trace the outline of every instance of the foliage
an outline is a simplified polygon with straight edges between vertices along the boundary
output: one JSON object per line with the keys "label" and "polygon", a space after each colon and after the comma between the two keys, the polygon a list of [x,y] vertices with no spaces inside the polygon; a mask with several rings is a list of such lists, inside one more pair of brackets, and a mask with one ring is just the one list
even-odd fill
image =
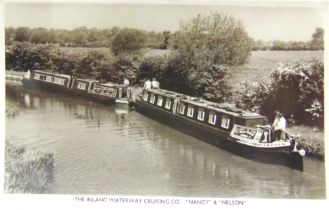
{"label": "foliage", "polygon": [[54,158],[52,153],[37,151],[27,151],[24,147],[18,146],[11,144],[6,141],[5,152],[5,178],[4,188],[5,192],[14,193],[42,193],[47,192],[48,188],[48,184],[51,179],[53,174],[54,162]]}
{"label": "foliage", "polygon": [[312,49],[316,50],[317,49],[322,49],[323,51],[324,47],[324,29],[322,28],[316,28],[315,32],[312,35],[312,39],[310,43],[312,47]]}
{"label": "foliage", "polygon": [[241,23],[230,16],[217,12],[207,16],[199,15],[187,22],[182,22],[180,33],[176,35],[177,43],[177,49],[179,53],[186,62],[197,68],[208,62],[210,67],[213,65],[237,65],[244,64],[247,60],[250,54],[252,46],[252,41],[248,36]]}
{"label": "foliage", "polygon": [[309,63],[299,63],[283,65],[272,72],[271,77],[271,82],[269,83],[262,82],[255,85],[245,84],[245,88],[239,94],[237,105],[242,108],[252,110],[260,109],[260,112],[272,118],[275,110],[281,111],[285,117],[293,123],[302,124],[315,125],[321,128],[323,127],[324,108],[324,66],[322,62],[316,61]]}
{"label": "foliage", "polygon": [[322,28],[316,28],[314,34],[313,32],[311,41],[289,41],[287,42],[276,40],[272,42],[265,42],[261,40],[254,41],[253,50],[286,50],[284,51],[291,50],[324,50],[324,29]]}
{"label": "foliage", "polygon": [[115,57],[109,55],[105,55],[103,52],[97,51],[89,51],[81,53],[76,53],[64,52],[56,48],[42,45],[38,45],[27,43],[20,43],[15,42],[12,46],[7,46],[6,53],[6,69],[13,69],[17,71],[40,70],[53,71],[70,75],[75,75],[84,78],[91,78],[118,83],[122,83],[123,79],[127,78],[133,82],[135,80],[138,63],[138,56],[122,55]]}
{"label": "foliage", "polygon": [[226,83],[224,78],[226,74],[226,72],[230,69],[226,66],[214,66],[211,71],[205,72],[198,75],[190,75],[189,71],[188,64],[184,63],[182,59],[177,55],[173,54],[169,56],[162,56],[148,57],[143,60],[142,61],[139,67],[139,71],[137,75],[137,81],[143,81],[147,78],[157,78],[160,83],[162,88],[179,92],[184,93],[190,95],[199,96],[213,101],[217,101],[221,102],[227,100],[231,95],[231,89]]}
{"label": "foliage", "polygon": [[[59,29],[33,28],[32,29],[23,27],[15,28],[9,27],[5,29],[5,41],[6,45],[11,45],[15,42],[23,42],[25,41],[38,44],[45,44],[68,47],[110,47],[114,39],[119,32],[129,30],[134,30],[136,29],[131,29],[115,27],[103,29],[80,27],[71,30]],[[143,46],[148,46],[146,47],[161,49],[166,47],[166,42],[168,42],[170,35],[168,31],[160,32],[156,32],[140,31],[145,38],[145,42]]]}
{"label": "foliage", "polygon": [[35,69],[46,69],[50,66],[48,66],[50,47],[39,45],[35,45],[25,42],[15,42],[12,46],[7,48],[6,53],[6,69],[13,69],[19,71],[25,71]]}
{"label": "foliage", "polygon": [[112,42],[111,47],[111,49],[114,54],[115,55],[119,55],[125,53],[133,53],[140,50],[144,45],[145,41],[145,39],[144,35],[140,30],[132,29],[123,29],[117,34]]}
{"label": "foliage", "polygon": [[141,63],[139,76],[154,76],[158,78],[161,84],[161,87],[192,95],[197,96],[201,96],[214,101],[222,102],[231,96],[231,91],[225,80],[226,74],[232,65],[239,65],[245,63],[251,51],[251,40],[247,35],[243,28],[241,23],[230,16],[216,12],[208,16],[203,16],[199,15],[187,22],[183,22],[179,33],[174,34],[174,44],[178,50],[169,56],[163,59],[157,58],[151,58],[155,61],[148,59]]}
{"label": "foliage", "polygon": [[30,33],[29,28],[25,27],[20,27],[16,29],[14,35],[15,42],[16,41],[22,42],[29,41],[30,37]]}
{"label": "foliage", "polygon": [[271,89],[269,84],[264,81],[260,81],[259,83],[250,83],[245,81],[244,83],[243,81],[243,86],[239,92],[236,101],[236,106],[245,110],[247,110],[259,112],[261,107],[264,102],[269,96],[271,92]]}

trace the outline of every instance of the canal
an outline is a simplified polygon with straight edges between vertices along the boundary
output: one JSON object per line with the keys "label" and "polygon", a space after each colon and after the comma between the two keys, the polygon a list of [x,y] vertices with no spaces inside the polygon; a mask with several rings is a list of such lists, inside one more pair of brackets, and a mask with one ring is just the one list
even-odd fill
{"label": "canal", "polygon": [[14,117],[6,117],[6,141],[19,145],[23,145],[28,149],[41,149],[54,153],[55,161],[54,177],[50,185],[50,193],[57,194],[97,194],[124,195],[218,197],[271,198],[296,198],[300,199],[309,198],[321,199],[325,198],[325,171],[324,162],[305,157],[305,172],[293,170],[285,166],[267,164],[245,159],[222,150],[142,115],[124,106],[108,106],[90,102],[71,97],[37,91],[24,91],[20,89],[13,91],[7,87],[6,96],[6,104],[17,104],[20,113]]}

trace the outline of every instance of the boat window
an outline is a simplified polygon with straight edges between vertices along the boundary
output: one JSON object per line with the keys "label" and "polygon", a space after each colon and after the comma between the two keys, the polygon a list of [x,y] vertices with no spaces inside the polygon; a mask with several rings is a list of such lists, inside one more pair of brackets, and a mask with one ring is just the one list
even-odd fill
{"label": "boat window", "polygon": [[54,78],[54,81],[53,82],[60,85],[64,85],[64,79],[60,78]]}
{"label": "boat window", "polygon": [[209,118],[208,122],[211,124],[215,125],[217,116],[214,112],[209,112]]}
{"label": "boat window", "polygon": [[52,76],[51,81],[52,82],[56,81],[55,80]]}
{"label": "boat window", "polygon": [[197,119],[201,121],[203,121],[205,116],[205,112],[204,109],[200,108],[199,108],[198,112],[198,116]]}
{"label": "boat window", "polygon": [[184,114],[185,110],[185,104],[183,103],[180,104],[179,112],[180,114]]}
{"label": "boat window", "polygon": [[39,74],[35,74],[33,78],[38,80],[39,78],[40,80],[40,75]]}
{"label": "boat window", "polygon": [[46,80],[46,76],[42,75],[40,75],[39,79],[40,77],[40,80]]}
{"label": "boat window", "polygon": [[143,100],[146,101],[148,100],[148,92],[144,92],[143,96]]}
{"label": "boat window", "polygon": [[224,115],[222,116],[221,127],[224,128],[228,129],[229,127],[230,122],[230,118],[226,115]]}
{"label": "boat window", "polygon": [[161,108],[163,101],[163,97],[162,96],[158,96],[157,105],[158,106],[160,106]]}
{"label": "boat window", "polygon": [[187,116],[192,117],[193,117],[194,109],[192,105],[188,105],[187,114]]}
{"label": "boat window", "polygon": [[171,100],[172,99],[168,98],[167,97],[165,107],[166,109],[170,109],[171,105]]}
{"label": "boat window", "polygon": [[150,103],[154,104],[155,100],[155,95],[153,94],[151,94],[150,101]]}
{"label": "boat window", "polygon": [[86,85],[87,84],[83,83],[78,82],[77,87],[78,89],[85,90],[86,89]]}

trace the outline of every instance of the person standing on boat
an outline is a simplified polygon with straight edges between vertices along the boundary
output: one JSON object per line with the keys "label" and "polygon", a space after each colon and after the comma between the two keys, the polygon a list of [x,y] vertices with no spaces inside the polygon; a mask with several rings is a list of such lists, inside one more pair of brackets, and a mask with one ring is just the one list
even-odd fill
{"label": "person standing on boat", "polygon": [[127,97],[127,89],[130,83],[128,79],[126,78],[124,78],[123,85],[124,86],[123,89],[123,97]]}
{"label": "person standing on boat", "polygon": [[285,139],[285,136],[286,120],[283,116],[279,111],[275,111],[275,118],[272,126],[274,134],[274,141],[276,140]]}
{"label": "person standing on boat", "polygon": [[144,89],[151,89],[152,88],[152,84],[149,78],[148,77],[144,84]]}
{"label": "person standing on boat", "polygon": [[152,88],[155,89],[159,89],[160,87],[160,83],[156,80],[157,79],[153,77],[151,84]]}

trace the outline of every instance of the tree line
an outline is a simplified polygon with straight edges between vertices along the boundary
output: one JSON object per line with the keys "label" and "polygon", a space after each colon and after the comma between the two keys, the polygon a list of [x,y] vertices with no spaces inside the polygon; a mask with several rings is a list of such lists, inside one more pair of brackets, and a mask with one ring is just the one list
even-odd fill
{"label": "tree line", "polygon": [[[177,39],[179,31],[174,32],[166,31],[161,32],[145,31],[129,28],[123,28],[115,27],[103,29],[81,27],[70,30],[60,29],[33,28],[23,27],[14,28],[10,27],[5,29],[5,41],[6,45],[11,45],[15,42],[29,42],[37,44],[47,44],[65,47],[111,47],[114,40],[117,35],[128,31],[132,34],[137,37],[141,47],[145,47],[157,49],[177,49]],[[324,28],[316,28],[309,41],[290,41],[286,42],[278,40],[267,42],[260,40],[252,40],[252,50],[324,50]]]}
{"label": "tree line", "polygon": [[272,42],[265,42],[261,40],[254,41],[254,45],[253,50],[282,50],[286,51],[291,50],[324,50],[324,29],[322,28],[316,28],[314,33],[312,35],[310,41],[289,41],[287,42],[276,40]]}
{"label": "tree line", "polygon": [[15,42],[28,42],[38,44],[43,44],[59,46],[66,47],[111,47],[112,42],[118,34],[124,32],[129,31],[140,38],[142,46],[151,48],[166,49],[169,45],[168,38],[169,40],[170,32],[168,31],[158,32],[150,31],[145,31],[129,28],[123,28],[115,27],[103,29],[80,27],[71,30],[61,29],[32,28],[22,27],[14,28],[10,27],[5,29],[5,45],[11,45]]}

